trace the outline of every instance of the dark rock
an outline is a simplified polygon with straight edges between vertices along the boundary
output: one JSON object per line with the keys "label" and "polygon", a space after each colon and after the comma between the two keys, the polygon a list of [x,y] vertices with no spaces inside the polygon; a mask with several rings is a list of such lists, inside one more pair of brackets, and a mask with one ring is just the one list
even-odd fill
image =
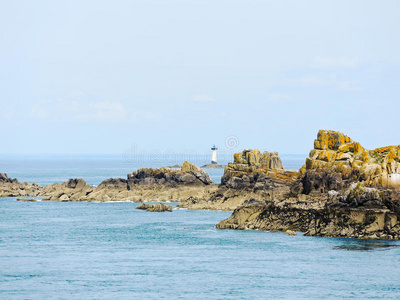
{"label": "dark rock", "polygon": [[104,189],[102,188],[111,189],[120,189],[118,190],[124,191],[128,190],[128,182],[126,179],[116,178],[112,178],[105,180],[99,184],[99,186],[95,189],[97,190]]}
{"label": "dark rock", "polygon": [[73,178],[75,179],[69,179],[66,184],[66,187],[69,188],[73,189],[77,188],[78,189],[82,189],[86,184],[85,180],[81,179]]}
{"label": "dark rock", "polygon": [[154,205],[147,203],[144,203],[140,204],[140,205],[136,207],[136,209],[145,210],[146,210],[154,206]]}
{"label": "dark rock", "polygon": [[343,180],[341,174],[336,172],[330,171],[323,171],[311,170],[306,172],[305,176],[302,178],[303,190],[302,188],[303,193],[308,194],[312,192],[326,193],[331,190],[341,190],[347,186],[349,186],[349,182]]}
{"label": "dark rock", "polygon": [[171,205],[167,205],[163,203],[159,203],[155,205],[153,205],[146,210],[148,212],[172,212],[173,210],[173,206]]}

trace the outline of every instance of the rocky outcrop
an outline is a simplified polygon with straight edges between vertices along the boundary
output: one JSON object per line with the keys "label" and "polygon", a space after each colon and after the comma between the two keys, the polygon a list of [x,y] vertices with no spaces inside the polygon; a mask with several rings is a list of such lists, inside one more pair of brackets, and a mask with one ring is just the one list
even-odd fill
{"label": "rocky outcrop", "polygon": [[13,186],[13,190],[7,191],[6,196],[42,196],[43,200],[60,201],[98,201],[102,202],[111,201],[131,201],[135,202],[152,201],[164,201],[179,202],[192,196],[201,197],[216,189],[211,180],[208,174],[201,169],[186,161],[182,166],[180,170],[172,170],[168,168],[154,169],[141,169],[128,175],[128,179],[112,178],[103,181],[94,189],[90,186],[82,179],[71,179],[67,182],[59,184],[54,184],[38,189],[36,193],[21,193],[19,189],[15,186],[20,183],[15,179],[10,179],[5,175],[0,175],[0,179],[7,183],[0,182],[0,192],[7,184]]}
{"label": "rocky outcrop", "polygon": [[346,237],[369,239],[400,239],[400,215],[394,211],[389,204],[393,199],[382,199],[377,190],[356,185],[342,194],[338,193],[319,201],[303,201],[288,199],[280,202],[264,201],[251,202],[237,208],[229,218],[218,223],[216,227],[220,229],[254,229],[272,231],[300,231],[311,236]]}
{"label": "rocky outcrop", "polygon": [[284,197],[272,199],[254,199],[235,209],[231,217],[218,223],[216,228],[227,229],[254,229],[276,231],[300,231],[312,236],[346,237],[376,239],[400,239],[400,189],[396,179],[399,174],[399,146],[392,146],[380,148],[370,151],[364,149],[361,145],[342,133],[335,131],[320,130],[305,165],[299,171],[299,180],[295,180],[290,187],[290,192]]}
{"label": "rocky outcrop", "polygon": [[146,210],[148,212],[172,212],[173,210],[173,206],[171,205],[167,205],[163,203],[159,203],[155,205],[154,205]]}
{"label": "rocky outcrop", "polygon": [[143,203],[139,205],[135,208],[141,210],[146,210],[154,206],[153,204],[147,203]]}
{"label": "rocky outcrop", "polygon": [[135,208],[138,209],[145,210],[148,212],[162,212],[166,211],[171,212],[173,211],[173,206],[171,205],[167,205],[163,203],[158,203],[154,205],[152,204],[147,203],[143,203],[137,207]]}
{"label": "rocky outcrop", "polygon": [[40,194],[43,200],[58,201],[81,201],[86,198],[86,196],[93,192],[93,188],[86,184],[85,180],[81,179],[70,179],[66,182],[60,184],[58,183],[43,187],[43,188]]}
{"label": "rocky outcrop", "polygon": [[159,169],[147,168],[139,169],[131,174],[128,174],[128,189],[134,189],[136,185],[161,185],[168,186],[172,187],[180,185],[187,185],[198,186],[209,185],[213,183],[209,175],[205,171],[187,161],[183,163],[183,164],[180,170],[172,169],[164,167]]}
{"label": "rocky outcrop", "polygon": [[280,158],[277,152],[273,152],[271,153],[266,151],[262,153],[256,149],[247,149],[242,152],[234,154],[234,162],[228,164],[221,179],[221,184],[232,189],[244,189],[269,190],[276,189],[277,187],[290,189],[290,185],[298,178],[298,173],[294,171],[285,171]]}
{"label": "rocky outcrop", "polygon": [[5,173],[0,173],[0,182],[3,183],[19,183],[17,179],[15,178],[16,179],[9,178],[7,174]]}
{"label": "rocky outcrop", "polygon": [[234,154],[234,161],[226,166],[218,190],[211,194],[205,198],[198,198],[193,196],[182,202],[179,207],[183,208],[196,209],[233,210],[247,201],[254,200],[261,200],[259,201],[271,200],[278,201],[290,196],[291,192],[291,186],[299,181],[299,173],[295,171],[287,171],[283,169],[282,163],[277,152],[266,152],[262,153],[256,149],[247,149],[242,152]]}
{"label": "rocky outcrop", "polygon": [[306,159],[306,164],[300,171],[303,176],[303,192],[308,194],[314,191],[325,193],[331,190],[341,190],[347,188],[354,182],[364,182],[367,186],[384,187],[400,187],[400,146],[392,146],[380,148],[370,151],[362,147],[359,143],[354,141],[349,137],[337,131],[325,130],[320,130],[314,143],[314,149],[310,151],[309,158]]}
{"label": "rocky outcrop", "polygon": [[131,174],[128,174],[127,179],[113,178],[104,181],[91,193],[83,200],[90,201],[131,201],[135,202],[152,201],[164,201],[179,202],[192,196],[201,197],[210,191],[216,189],[212,183],[210,176],[202,169],[186,161],[179,170],[164,167],[159,169],[147,168],[141,168]]}
{"label": "rocky outcrop", "polygon": [[0,197],[23,197],[27,196],[32,197],[38,196],[41,190],[41,186],[35,183],[31,184],[25,182],[21,183],[16,179],[9,178],[6,173],[0,173]]}

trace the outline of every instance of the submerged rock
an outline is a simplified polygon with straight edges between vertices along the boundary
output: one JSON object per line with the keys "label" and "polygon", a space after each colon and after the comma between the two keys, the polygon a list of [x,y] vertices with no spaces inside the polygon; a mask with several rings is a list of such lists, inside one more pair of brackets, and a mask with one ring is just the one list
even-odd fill
{"label": "submerged rock", "polygon": [[292,236],[296,236],[297,235],[295,231],[290,230],[286,230],[285,233],[288,235]]}
{"label": "submerged rock", "polygon": [[39,200],[32,198],[17,198],[17,201],[22,201],[31,202],[35,202]]}

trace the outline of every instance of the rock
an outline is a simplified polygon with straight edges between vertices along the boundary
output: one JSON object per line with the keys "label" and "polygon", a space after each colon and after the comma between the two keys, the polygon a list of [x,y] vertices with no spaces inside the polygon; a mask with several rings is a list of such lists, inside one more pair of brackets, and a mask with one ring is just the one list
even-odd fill
{"label": "rock", "polygon": [[234,154],[234,162],[228,164],[221,179],[221,184],[232,189],[252,189],[259,190],[263,189],[268,190],[279,188],[284,188],[288,192],[290,191],[290,187],[298,178],[299,173],[294,171],[284,171],[281,160],[276,152],[271,153],[266,151],[263,153],[256,149],[245,149],[243,152]]}
{"label": "rock", "polygon": [[26,182],[22,183],[21,183],[16,179],[12,179],[8,177],[6,173],[0,173],[0,197],[16,197],[21,196],[26,197],[24,196],[37,197],[41,190],[41,188],[39,185],[33,184],[32,185]]}
{"label": "rock", "polygon": [[10,183],[19,184],[18,180],[17,179],[13,179],[9,178],[7,174],[5,173],[0,173],[0,182],[6,183]]}
{"label": "rock", "polygon": [[86,183],[83,179],[79,179],[75,178],[76,179],[69,179],[65,185],[67,188],[74,189],[81,189],[85,187]]}
{"label": "rock", "polygon": [[121,191],[129,190],[128,189],[128,182],[126,179],[116,178],[110,178],[101,182],[96,188],[97,190],[106,189],[117,189]]}
{"label": "rock", "polygon": [[296,236],[297,235],[295,231],[290,230],[286,230],[285,233],[288,235],[292,236]]}
{"label": "rock", "polygon": [[331,200],[335,199],[339,194],[338,192],[334,190],[330,190],[329,192],[328,190],[328,199]]}
{"label": "rock", "polygon": [[63,194],[63,195],[59,197],[59,201],[66,202],[64,201],[69,201],[69,197],[65,194]]}
{"label": "rock", "polygon": [[181,170],[182,172],[189,173],[193,175],[199,180],[205,184],[208,185],[213,183],[208,173],[207,173],[202,169],[194,165],[187,161],[185,161],[182,166]]}
{"label": "rock", "polygon": [[[254,201],[245,201],[235,209],[229,218],[218,223],[216,227],[222,229],[253,229],[275,231],[300,231],[312,236],[347,237],[369,239],[400,239],[400,190],[397,181],[400,185],[400,146],[390,146],[369,151],[347,136],[337,131],[320,130],[305,165],[299,170],[297,179],[291,185],[289,180],[281,180],[278,185],[275,178],[283,172],[279,170],[271,177],[267,166],[271,166],[272,157],[266,155],[264,159],[260,158],[259,151],[247,150],[235,155],[234,163],[227,166],[221,185],[231,189],[242,189],[248,193],[248,186],[254,186]],[[229,201],[233,196],[221,191],[223,201]],[[265,193],[264,198],[256,195],[269,190],[269,197]],[[285,190],[290,185],[290,193],[278,193]]]}
{"label": "rock", "polygon": [[329,190],[340,190],[348,188],[353,182],[363,181],[366,185],[386,187],[387,186],[400,187],[400,146],[392,146],[384,147],[369,151],[364,148],[358,143],[354,141],[349,137],[340,132],[328,130],[320,130],[314,143],[314,147],[306,161],[305,167],[301,172],[305,175],[303,179],[304,192],[308,194],[314,191],[326,193]]}
{"label": "rock", "polygon": [[263,203],[255,203],[238,207],[229,218],[218,223],[216,227],[220,229],[244,229],[252,227],[259,230],[278,231],[283,231],[287,232],[289,227],[291,231],[301,231],[310,236],[345,237],[366,238],[378,238],[391,236],[394,239],[400,239],[400,227],[399,216],[388,209],[380,209],[352,208],[335,207],[327,204],[320,205],[316,203],[284,202],[279,203],[269,202]]}
{"label": "rock", "polygon": [[198,167],[188,162],[184,162],[180,170],[172,169],[164,167],[159,169],[147,168],[143,168],[139,169],[131,174],[128,174],[127,185],[128,183],[128,190],[134,190],[136,185],[147,185],[151,186],[158,185],[173,187],[181,185],[197,185],[195,186],[209,185],[213,183],[209,175],[205,171]]}
{"label": "rock", "polygon": [[155,205],[153,205],[146,210],[148,212],[163,212],[167,211],[168,212],[172,212],[173,210],[173,206],[171,205],[167,205],[163,203],[159,203]]}
{"label": "rock", "polygon": [[37,200],[38,199],[30,198],[17,198],[17,201],[21,201],[32,202],[36,202]]}
{"label": "rock", "polygon": [[43,200],[60,201],[87,201],[87,195],[93,191],[93,188],[86,184],[85,180],[81,179],[73,178],[75,179],[70,179],[66,182],[61,184],[57,183],[43,187],[40,192],[40,196],[42,196]]}
{"label": "rock", "polygon": [[147,203],[144,203],[140,204],[140,205],[136,207],[136,209],[145,210],[146,210],[153,207],[154,205]]}

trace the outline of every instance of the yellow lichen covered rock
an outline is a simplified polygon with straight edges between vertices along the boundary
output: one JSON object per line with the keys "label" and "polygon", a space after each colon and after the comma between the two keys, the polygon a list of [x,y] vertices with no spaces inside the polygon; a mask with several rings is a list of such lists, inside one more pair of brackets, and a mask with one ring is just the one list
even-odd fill
{"label": "yellow lichen covered rock", "polygon": [[337,131],[327,130],[319,130],[317,137],[317,138],[314,142],[314,147],[315,149],[324,150],[336,150],[341,146],[347,143],[351,143],[352,141],[349,137],[344,135],[344,134]]}
{"label": "yellow lichen covered rock", "polygon": [[303,174],[319,172],[336,172],[341,174],[343,180],[348,182],[355,181],[364,181],[369,185],[383,185],[387,186],[400,187],[400,146],[392,146],[384,147],[369,151],[362,147],[360,143],[354,141],[349,137],[337,131],[325,130],[320,130],[314,143],[314,149],[310,151],[309,158],[306,158],[305,173],[303,169]]}
{"label": "yellow lichen covered rock", "polygon": [[[225,169],[224,174],[221,180],[222,185],[235,189],[249,188],[264,189],[272,188],[277,185],[285,185],[289,189],[290,184],[294,182],[298,177],[298,172],[292,171],[284,171],[281,160],[277,152],[270,152],[266,151],[262,153],[256,149],[247,149],[239,153],[234,153],[234,162],[227,165]],[[268,187],[266,187],[266,182],[268,182]]]}

